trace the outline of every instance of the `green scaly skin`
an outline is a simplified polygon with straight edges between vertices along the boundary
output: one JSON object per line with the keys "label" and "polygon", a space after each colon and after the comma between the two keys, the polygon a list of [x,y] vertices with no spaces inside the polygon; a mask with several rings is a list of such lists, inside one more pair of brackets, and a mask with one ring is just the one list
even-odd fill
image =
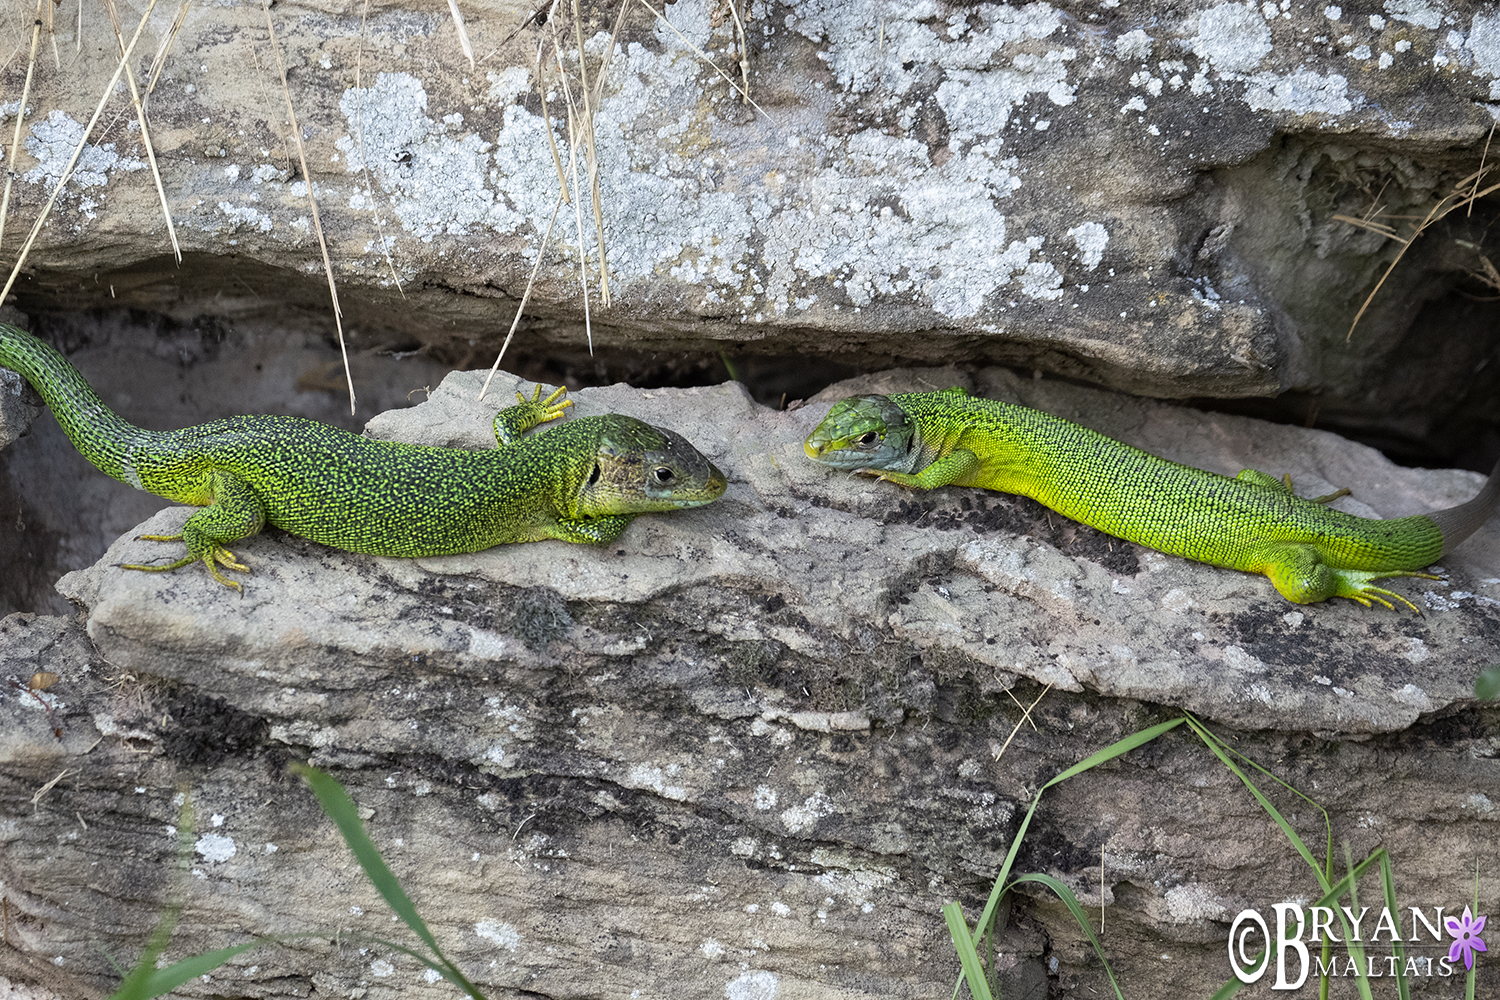
{"label": "green scaly skin", "polygon": [[1232,478],[1174,463],[1049,414],[1000,401],[974,398],[957,386],[942,392],[859,396],[838,402],[803,444],[812,460],[925,490],[947,485],[972,486],[1030,496],[1061,514],[1115,536],[1172,554],[1224,567],[1265,574],[1286,599],[1303,605],[1337,597],[1393,608],[1388,597],[1418,610],[1409,600],[1370,581],[1390,576],[1433,577],[1421,572],[1479,528],[1500,505],[1500,464],[1480,494],[1464,505],[1423,515],[1387,520],[1360,518],[1323,505],[1348,491],[1313,499],[1295,496],[1289,482],[1248,468]]}
{"label": "green scaly skin", "polygon": [[55,349],[23,330],[0,323],[0,365],[20,373],[40,393],[79,452],[108,476],[167,499],[204,508],[189,518],[178,536],[140,536],[153,541],[185,541],[186,556],[163,566],[126,565],[128,569],[168,572],[201,560],[217,581],[238,590],[240,585],[223,577],[218,566],[249,572],[226,547],[257,533],[267,524],[340,550],[379,555],[413,557],[476,552],[499,544],[554,539],[602,544],[614,540],[637,514],[696,507],[717,499],[727,487],[724,475],[680,435],[619,414],[575,419],[538,435],[522,436],[534,426],[563,417],[572,400],[559,401],[563,388],[542,401],[540,391],[499,412],[493,421],[498,450],[472,451],[374,440],[311,420],[287,416],[237,416],[169,432],[137,428],[109,410],[76,369]]}

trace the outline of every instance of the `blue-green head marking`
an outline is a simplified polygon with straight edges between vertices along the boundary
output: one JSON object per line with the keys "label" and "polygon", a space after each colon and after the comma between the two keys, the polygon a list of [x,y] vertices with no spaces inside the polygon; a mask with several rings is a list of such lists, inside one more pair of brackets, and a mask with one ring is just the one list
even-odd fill
{"label": "blue-green head marking", "polygon": [[724,474],[679,434],[614,413],[605,418],[592,465],[586,474],[578,495],[579,513],[584,517],[672,510],[706,505],[721,496],[727,487]]}
{"label": "blue-green head marking", "polygon": [[856,469],[907,470],[913,460],[914,449],[919,443],[917,423],[887,395],[865,395],[852,397],[838,402],[804,442],[804,452],[811,460],[839,469]]}

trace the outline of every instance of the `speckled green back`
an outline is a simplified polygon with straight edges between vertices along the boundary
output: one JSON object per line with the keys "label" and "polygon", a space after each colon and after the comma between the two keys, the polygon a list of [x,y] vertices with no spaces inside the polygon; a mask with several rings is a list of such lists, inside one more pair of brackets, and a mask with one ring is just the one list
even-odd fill
{"label": "speckled green back", "polygon": [[890,397],[919,423],[925,453],[918,467],[956,448],[968,448],[982,459],[978,473],[960,483],[1027,495],[1064,515],[1112,534],[1171,554],[1245,570],[1260,571],[1268,542],[1316,542],[1329,566],[1356,569],[1421,568],[1434,562],[1443,550],[1442,533],[1426,516],[1384,520],[1360,518],[1296,496],[1281,488],[1265,486],[1174,463],[1050,414],[1004,402],[951,392],[898,394]]}

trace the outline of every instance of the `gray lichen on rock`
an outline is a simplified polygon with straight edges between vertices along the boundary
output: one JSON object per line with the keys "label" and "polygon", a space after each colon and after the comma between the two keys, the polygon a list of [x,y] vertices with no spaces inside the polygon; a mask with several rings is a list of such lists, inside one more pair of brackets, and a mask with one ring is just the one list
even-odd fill
{"label": "gray lichen on rock", "polygon": [[[1389,3],[1378,13],[1226,2],[1158,11],[1125,2],[1092,10],[1043,4],[889,8],[865,2],[750,9],[751,109],[692,51],[723,52],[734,28],[707,0],[683,0],[658,20],[629,16],[611,48],[612,16],[586,29],[602,222],[615,306],[594,312],[601,342],[701,349],[704,338],[772,352],[1011,362],[1157,396],[1315,394],[1327,414],[1367,421],[1409,419],[1422,398],[1382,375],[1394,359],[1417,355],[1435,376],[1471,371],[1483,350],[1425,351],[1414,309],[1450,291],[1480,260],[1447,237],[1419,241],[1385,286],[1388,306],[1368,313],[1354,347],[1343,343],[1350,319],[1397,244],[1334,218],[1366,216],[1377,203],[1388,218],[1422,213],[1478,163],[1495,108],[1497,22],[1485,4]],[[557,202],[558,176],[526,35],[470,70],[435,14],[371,13],[363,39],[341,37],[325,15],[282,26],[316,192],[353,331],[368,337],[394,330],[436,341],[494,335],[495,297],[518,298]],[[259,12],[219,7],[191,9],[179,42],[190,55],[166,70],[153,104],[163,176],[187,251],[231,251],[294,274],[298,307],[313,310],[319,292],[305,184],[242,72],[241,44]],[[108,217],[56,230],[43,244],[58,275],[138,266],[160,250],[159,210],[149,176],[112,173]],[[590,204],[563,223],[546,249],[531,308],[556,335],[580,312],[577,247],[599,264]],[[509,37],[526,12],[480,4],[465,13],[475,37]],[[542,81],[555,134],[567,100],[554,65]],[[171,309],[199,310],[192,260]],[[265,306],[218,293],[214,308],[248,313]],[[392,287],[392,266],[422,303],[407,306]],[[133,238],[76,243],[93,225]],[[74,93],[104,69],[84,63]],[[576,75],[579,52],[563,50],[564,67]]]}

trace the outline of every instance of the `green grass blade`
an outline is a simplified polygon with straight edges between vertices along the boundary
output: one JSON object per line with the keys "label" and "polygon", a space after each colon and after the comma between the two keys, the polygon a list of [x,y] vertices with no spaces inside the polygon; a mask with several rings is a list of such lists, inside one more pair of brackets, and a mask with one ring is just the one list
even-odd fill
{"label": "green grass blade", "polygon": [[[1400,914],[1395,892],[1393,867],[1387,852],[1382,851],[1380,861],[1381,880],[1386,907],[1392,915]],[[1405,976],[1405,949],[1399,935],[1391,941],[1392,950],[1396,958],[1396,980],[1398,1000],[1409,1000],[1410,988]]]}
{"label": "green grass blade", "polygon": [[369,837],[353,802],[342,785],[325,772],[301,763],[292,763],[291,768],[307,782],[325,812],[333,821],[367,877],[404,923],[433,950],[438,951],[435,939]]}
{"label": "green grass blade", "polygon": [[[1356,978],[1355,983],[1362,1000],[1374,1000],[1366,971],[1365,951],[1362,943],[1353,941],[1346,924],[1341,919],[1341,924],[1345,931],[1345,948],[1356,962]],[[1368,866],[1363,864],[1358,870],[1353,863],[1348,841],[1343,842],[1346,869],[1349,873],[1348,878],[1348,891],[1352,910],[1358,911],[1360,907],[1357,894],[1358,877],[1356,871]]]}
{"label": "green grass blade", "polygon": [[157,960],[170,938],[179,909],[174,906],[168,908],[154,930],[137,964],[124,978],[120,987],[108,1000],[148,1000],[161,994],[162,990],[154,990],[150,984]]}
{"label": "green grass blade", "polygon": [[1327,810],[1320,804],[1257,762],[1241,753],[1194,719],[1194,728],[1201,738],[1210,738],[1224,751],[1240,760],[1304,801],[1322,815],[1325,828],[1325,841],[1324,884],[1331,883],[1333,878],[1335,855],[1331,818]]}
{"label": "green grass blade", "polygon": [[1120,756],[1143,745],[1186,722],[1190,722],[1189,718],[1184,716],[1163,722],[1132,734],[1095,753],[1060,773],[1042,786],[1044,790],[1091,768]]}
{"label": "green grass blade", "polygon": [[[168,905],[150,936],[137,964],[124,978],[119,989],[109,1000],[148,1000],[166,991],[152,991],[150,984],[158,958],[168,945],[181,910],[181,901],[176,901]],[[185,872],[188,868],[193,854],[194,810],[191,797],[184,793],[181,801],[176,829],[178,842],[177,866]]]}
{"label": "green grass blade", "polygon": [[1020,825],[997,875],[991,892],[979,919],[969,937],[971,951],[990,925],[1009,882],[1009,876],[1043,792],[1052,786],[1135,749],[1188,721],[1187,717],[1178,717],[1134,733],[1093,754],[1055,776],[1038,790]]}
{"label": "green grass blade", "polygon": [[1009,876],[1042,794],[1047,788],[1139,747],[1187,721],[1186,717],[1180,717],[1147,728],[1124,738],[1086,758],[1057,775],[1039,789],[1020,826],[998,873],[992,890],[971,939],[976,942],[990,922],[1003,896],[1003,887],[1008,884]]}
{"label": "green grass blade", "polygon": [[1189,718],[1188,723],[1194,731],[1229,770],[1239,778],[1256,800],[1282,831],[1293,847],[1313,870],[1321,889],[1326,892],[1329,887],[1327,878],[1300,836],[1282,814],[1260,790],[1244,771],[1232,760],[1221,746],[1217,738],[1196,720]]}
{"label": "green grass blade", "polygon": [[[1210,1000],[1228,1000],[1236,994],[1245,984],[1235,977],[1229,980],[1213,994]],[[1263,950],[1256,958],[1257,966],[1261,957],[1266,954]]]}
{"label": "green grass blade", "polygon": [[[197,977],[207,974],[242,953],[253,950],[271,942],[258,939],[183,959],[163,969],[151,969],[141,984],[146,992],[128,995],[140,999],[163,996]],[[123,988],[109,1000],[126,1000],[127,996]]]}
{"label": "green grass blade", "polygon": [[164,937],[159,943],[155,934],[142,957],[120,988],[107,1000],[147,1000],[164,995],[194,979],[211,972],[238,955],[260,947],[298,938],[328,936],[320,932],[301,933],[260,938],[187,958],[161,969],[155,968],[155,963],[165,943]]}
{"label": "green grass blade", "polygon": [[1475,698],[1482,700],[1492,700],[1500,696],[1500,663],[1487,665],[1478,676],[1475,683]]}
{"label": "green grass blade", "polygon": [[1033,873],[1017,877],[1010,886],[1028,882],[1040,884],[1052,890],[1064,904],[1086,935],[1104,967],[1118,1000],[1124,1000],[1123,994],[1102,947],[1096,936],[1082,907],[1068,886],[1052,876],[1041,873]]}
{"label": "green grass blade", "polygon": [[992,1000],[992,995],[960,905],[956,901],[943,904],[942,911],[961,964],[964,980],[968,983],[971,995],[976,1000]]}
{"label": "green grass blade", "polygon": [[333,821],[367,877],[398,916],[431,950],[438,964],[430,965],[477,1000],[483,1000],[482,995],[442,953],[434,937],[367,834],[353,801],[341,784],[325,772],[302,763],[294,763],[291,768],[307,782],[325,812]]}

